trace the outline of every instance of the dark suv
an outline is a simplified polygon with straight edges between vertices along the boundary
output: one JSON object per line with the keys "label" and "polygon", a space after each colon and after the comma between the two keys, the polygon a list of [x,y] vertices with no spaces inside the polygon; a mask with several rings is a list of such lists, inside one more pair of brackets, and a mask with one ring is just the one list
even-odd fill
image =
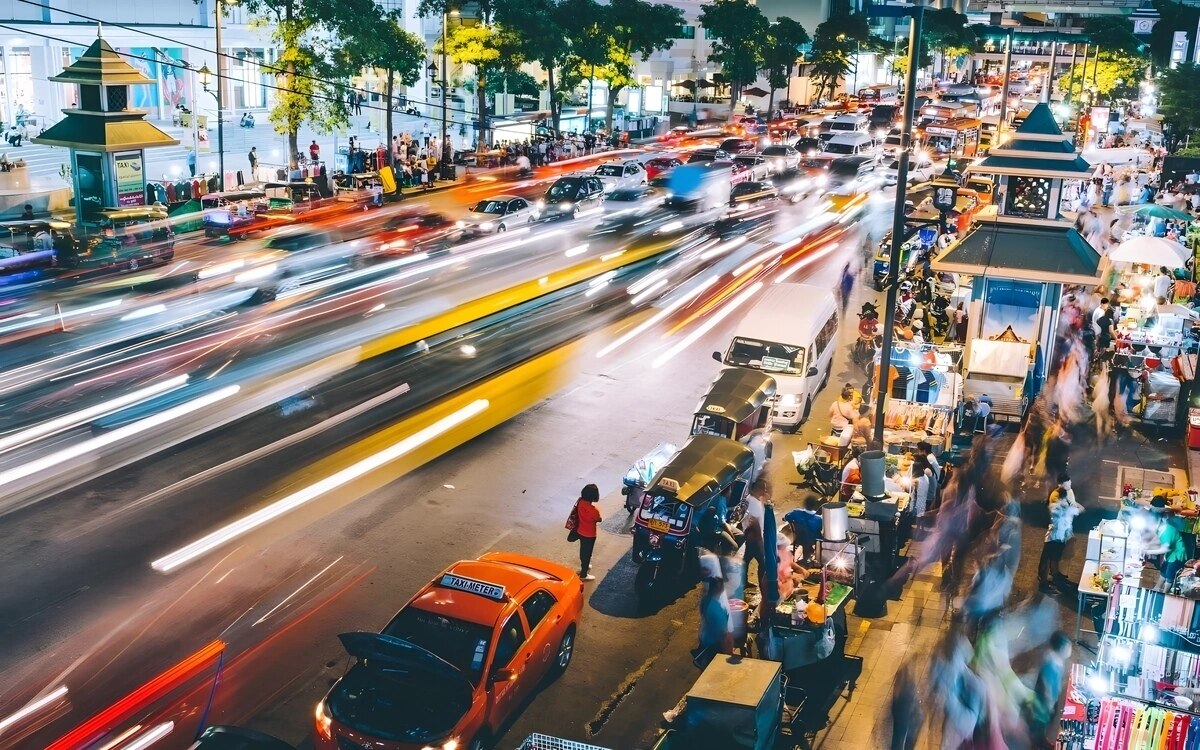
{"label": "dark suv", "polygon": [[557,179],[536,204],[534,220],[549,220],[562,218],[573,219],[579,210],[597,207],[603,196],[603,184],[596,176],[568,176]]}

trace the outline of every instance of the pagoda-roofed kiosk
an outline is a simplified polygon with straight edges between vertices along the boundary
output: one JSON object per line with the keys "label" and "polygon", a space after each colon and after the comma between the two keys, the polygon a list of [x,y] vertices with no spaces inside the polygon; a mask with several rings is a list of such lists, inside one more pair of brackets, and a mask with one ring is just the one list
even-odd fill
{"label": "pagoda-roofed kiosk", "polygon": [[145,204],[145,168],[144,149],[176,145],[180,142],[145,120],[146,110],[130,108],[129,86],[153,84],[152,80],[131,65],[100,36],[98,31],[97,39],[78,59],[49,81],[79,85],[79,107],[62,110],[65,117],[33,141],[37,143],[65,147],[70,150],[77,223],[82,224],[86,216],[105,208],[131,207]]}
{"label": "pagoda-roofed kiosk", "polygon": [[993,175],[998,179],[995,204],[977,215],[975,222],[959,240],[940,253],[932,263],[934,270],[971,277],[965,362],[966,378],[963,393],[991,396],[997,416],[1018,417],[1046,379],[1048,362],[1052,362],[1059,306],[1065,287],[1099,285],[1106,262],[1061,212],[1064,182],[1088,179],[1092,170],[1057,124],[1047,104],[1037,105],[1009,142],[993,148],[985,159],[969,166],[967,172]]}

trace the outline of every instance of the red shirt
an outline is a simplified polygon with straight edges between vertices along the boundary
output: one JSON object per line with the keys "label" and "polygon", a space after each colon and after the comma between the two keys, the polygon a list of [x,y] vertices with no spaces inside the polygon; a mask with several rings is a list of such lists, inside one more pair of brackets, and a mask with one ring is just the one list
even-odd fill
{"label": "red shirt", "polygon": [[581,537],[595,538],[597,535],[597,524],[602,520],[599,512],[593,503],[580,499],[576,503],[578,519],[576,531]]}

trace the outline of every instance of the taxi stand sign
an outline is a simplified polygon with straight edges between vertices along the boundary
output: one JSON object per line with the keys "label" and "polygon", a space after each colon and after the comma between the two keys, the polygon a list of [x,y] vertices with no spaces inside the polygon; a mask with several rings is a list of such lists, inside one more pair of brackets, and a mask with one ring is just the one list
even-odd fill
{"label": "taxi stand sign", "polygon": [[439,585],[443,587],[475,594],[497,601],[504,601],[507,595],[503,586],[480,581],[452,574],[446,573],[440,578]]}

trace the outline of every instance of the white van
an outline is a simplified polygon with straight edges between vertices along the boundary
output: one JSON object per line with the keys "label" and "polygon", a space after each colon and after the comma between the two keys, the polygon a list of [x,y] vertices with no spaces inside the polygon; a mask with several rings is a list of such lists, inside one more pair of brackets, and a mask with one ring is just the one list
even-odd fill
{"label": "white van", "polygon": [[867,131],[869,127],[869,118],[864,114],[855,113],[835,116],[822,124],[821,131],[818,136],[819,140],[825,141],[842,134],[861,132]]}
{"label": "white van", "polygon": [[851,132],[836,135],[825,144],[824,153],[835,156],[874,156],[876,152],[876,144],[873,138],[867,132]]}
{"label": "white van", "polygon": [[765,290],[735,329],[732,341],[724,355],[715,351],[713,357],[727,366],[752,368],[770,373],[776,380],[778,387],[772,415],[773,423],[782,429],[794,431],[807,419],[816,393],[828,382],[833,354],[837,344],[839,319],[837,303],[831,289],[809,284],[773,284]]}

